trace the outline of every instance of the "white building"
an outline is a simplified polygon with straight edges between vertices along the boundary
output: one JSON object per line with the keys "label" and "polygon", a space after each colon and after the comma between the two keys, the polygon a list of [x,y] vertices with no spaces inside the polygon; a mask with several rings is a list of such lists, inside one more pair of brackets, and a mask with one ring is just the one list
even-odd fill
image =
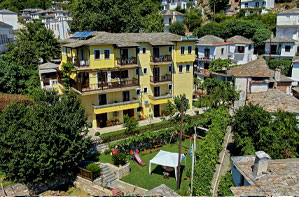
{"label": "white building", "polygon": [[[272,38],[265,41],[265,52],[264,56],[266,57],[270,57],[271,54],[271,59],[291,59],[296,55],[297,51],[296,41],[294,39],[286,37],[274,37],[276,38]],[[270,45],[270,40],[271,42],[271,48]]]}
{"label": "white building", "polygon": [[7,24],[3,22],[0,22],[0,54],[4,52],[5,52],[6,48],[5,45],[8,43],[13,42],[14,38],[14,36],[12,32],[13,32],[13,28],[12,26]]}
{"label": "white building", "polygon": [[164,10],[159,13],[164,17],[164,23],[165,27],[164,28],[164,32],[169,32],[169,28],[171,24],[177,21],[179,22],[183,22],[184,23],[185,14],[175,11],[168,10]]}
{"label": "white building", "polygon": [[236,35],[226,40],[226,41],[231,43],[230,44],[228,55],[229,59],[235,60],[237,64],[245,64],[249,62],[257,59],[257,57],[258,56],[254,55],[254,42],[242,36]]}
{"label": "white building", "polygon": [[197,0],[162,0],[162,5],[164,10],[173,10],[177,8],[177,7],[181,7],[183,9],[187,9],[187,3],[191,2],[193,6],[197,5]]}
{"label": "white building", "polygon": [[62,21],[56,20],[51,20],[47,22],[45,22],[45,25],[47,29],[51,29],[54,33],[55,37],[56,37],[62,40],[69,38],[70,26],[69,28],[68,21],[60,20]]}
{"label": "white building", "polygon": [[0,21],[10,25],[13,27],[13,30],[17,30],[18,28],[18,14],[9,10],[5,9],[1,9],[3,10],[0,10]]}
{"label": "white building", "polygon": [[39,70],[40,84],[42,89],[52,89],[53,87],[53,85],[57,84],[57,78],[58,78],[57,74],[57,70],[59,66],[59,64],[55,64],[50,62],[45,63],[38,66]]}
{"label": "white building", "polygon": [[277,14],[277,15],[276,36],[279,37],[283,36],[286,37],[291,38],[297,41],[299,41],[299,8],[294,8]]}
{"label": "white building", "polygon": [[241,9],[246,9],[245,15],[247,16],[251,14],[264,14],[268,12],[268,10],[270,10],[274,8],[274,0],[241,0]]}

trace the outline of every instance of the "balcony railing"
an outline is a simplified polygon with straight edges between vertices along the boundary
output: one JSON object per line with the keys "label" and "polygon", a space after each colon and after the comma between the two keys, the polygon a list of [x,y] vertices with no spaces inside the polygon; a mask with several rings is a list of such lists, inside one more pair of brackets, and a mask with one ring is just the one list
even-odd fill
{"label": "balcony railing", "polygon": [[172,76],[170,75],[165,75],[163,76],[152,76],[150,77],[150,81],[154,83],[163,82],[172,81]]}
{"label": "balcony railing", "polygon": [[164,55],[162,56],[151,56],[151,62],[157,63],[162,62],[168,62],[172,61],[172,59],[171,55]]}
{"label": "balcony railing", "polygon": [[208,61],[215,60],[215,56],[209,55],[211,56],[204,56],[196,55],[196,58],[200,60],[204,60]]}
{"label": "balcony railing", "polygon": [[87,85],[83,85],[79,83],[74,81],[71,83],[71,87],[81,92],[86,92],[97,91],[113,89],[131,87],[138,86],[138,80],[136,79],[132,79],[130,80],[123,80],[116,82],[103,82],[92,84]]}
{"label": "balcony railing", "polygon": [[132,57],[128,58],[117,58],[117,64],[120,65],[132,65],[137,64],[137,58],[135,57]]}
{"label": "balcony railing", "polygon": [[90,63],[90,61],[88,60],[78,60],[77,58],[67,57],[67,61],[69,62],[73,62],[76,67],[89,67]]}
{"label": "balcony railing", "polygon": [[154,94],[153,96],[149,96],[150,98],[156,100],[168,98],[172,98],[172,94],[170,93],[166,93],[161,95],[156,95]]}
{"label": "balcony railing", "polygon": [[140,101],[137,99],[133,99],[129,101],[114,101],[108,104],[98,105],[94,105],[92,106],[96,109],[110,107],[122,105],[131,104],[137,103]]}

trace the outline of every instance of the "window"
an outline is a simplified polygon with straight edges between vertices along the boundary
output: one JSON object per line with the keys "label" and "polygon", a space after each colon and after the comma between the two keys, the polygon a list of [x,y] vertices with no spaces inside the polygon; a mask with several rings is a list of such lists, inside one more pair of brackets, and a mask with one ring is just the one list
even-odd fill
{"label": "window", "polygon": [[107,103],[107,95],[105,94],[102,94],[98,95],[98,104],[101,105],[106,105]]}
{"label": "window", "polygon": [[123,98],[123,102],[130,101],[130,92],[128,91],[124,91],[123,93],[122,91]]}
{"label": "window", "polygon": [[251,50],[252,46],[253,45],[249,45],[249,50]]}
{"label": "window", "polygon": [[185,53],[185,46],[181,46],[181,55],[184,55]]}
{"label": "window", "polygon": [[143,54],[146,54],[146,47],[143,47],[142,50]]}
{"label": "window", "polygon": [[183,71],[183,65],[179,65],[179,73],[182,73]]}
{"label": "window", "polygon": [[71,49],[69,48],[67,48],[67,53],[68,55],[71,51]]}
{"label": "window", "polygon": [[147,68],[144,68],[143,71],[144,74],[147,74]]}
{"label": "window", "polygon": [[244,53],[245,47],[243,46],[237,46],[237,53]]}
{"label": "window", "polygon": [[140,89],[137,89],[136,91],[136,95],[140,95]]}
{"label": "window", "polygon": [[245,3],[245,8],[248,8],[248,3]]}
{"label": "window", "polygon": [[139,54],[140,52],[140,48],[138,46],[136,49],[136,53]]}
{"label": "window", "polygon": [[65,55],[67,52],[67,51],[66,47],[62,47],[62,51]]}
{"label": "window", "polygon": [[94,58],[95,60],[99,60],[100,58],[101,50],[97,49],[95,49],[94,52]]}
{"label": "window", "polygon": [[188,46],[188,54],[192,54],[192,46]]}
{"label": "window", "polygon": [[138,107],[137,110],[137,112],[142,112],[143,110],[143,108],[142,107]]}
{"label": "window", "polygon": [[256,2],[255,5],[255,7],[259,7],[259,2]]}
{"label": "window", "polygon": [[168,51],[171,52],[172,52],[172,46],[169,46],[169,47]]}
{"label": "window", "polygon": [[136,75],[139,75],[139,68],[136,68]]}
{"label": "window", "polygon": [[186,65],[186,72],[190,72],[190,65]]}
{"label": "window", "polygon": [[168,87],[169,90],[172,90],[172,84],[169,84]]}
{"label": "window", "polygon": [[221,48],[221,55],[225,54],[224,53],[224,48]]}
{"label": "window", "polygon": [[168,70],[170,72],[172,72],[172,65],[173,64],[169,65]]}
{"label": "window", "polygon": [[143,93],[147,93],[148,91],[147,87],[144,87]]}
{"label": "window", "polygon": [[287,45],[285,47],[285,52],[290,52],[291,46]]}
{"label": "window", "polygon": [[104,59],[110,59],[110,49],[105,49],[104,52]]}

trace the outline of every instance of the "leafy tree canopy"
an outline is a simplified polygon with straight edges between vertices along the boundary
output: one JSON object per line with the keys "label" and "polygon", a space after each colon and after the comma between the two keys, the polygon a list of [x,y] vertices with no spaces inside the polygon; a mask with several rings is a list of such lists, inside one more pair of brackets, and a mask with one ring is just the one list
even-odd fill
{"label": "leafy tree canopy", "polygon": [[227,0],[209,0],[209,6],[211,10],[214,10],[215,7],[215,12],[218,12],[225,9],[225,6],[230,2]]}
{"label": "leafy tree canopy", "polygon": [[187,13],[186,18],[186,22],[188,26],[189,30],[189,31],[193,31],[195,28],[200,27],[200,26],[202,22],[202,17],[201,10],[196,8],[194,8],[190,9]]}
{"label": "leafy tree canopy", "polygon": [[175,22],[171,24],[169,28],[169,32],[180,35],[185,35],[186,29],[183,22],[177,21],[175,21]]}
{"label": "leafy tree canopy", "polygon": [[278,60],[274,60],[274,59],[270,61],[269,62],[269,58],[266,59],[266,60],[269,67],[269,68],[273,70],[280,69],[282,74],[286,75],[287,76],[291,76],[292,72],[292,60],[286,60],[288,59],[282,60],[284,59]]}
{"label": "leafy tree canopy", "polygon": [[36,8],[47,9],[51,7],[51,0],[2,0],[0,3],[0,9],[8,9],[15,12],[18,12],[23,9],[28,8]]}
{"label": "leafy tree canopy", "polygon": [[209,66],[209,70],[211,71],[222,70],[223,68],[227,68],[232,64],[232,60],[230,59],[222,59],[218,58],[218,59],[212,61]]}
{"label": "leafy tree canopy", "polygon": [[157,0],[89,0],[73,0],[70,6],[70,9],[73,19],[71,26],[73,31],[111,31],[116,33],[123,32],[138,32],[143,31],[147,32],[154,31],[164,31],[161,27],[163,24],[163,20],[157,16],[160,6],[160,2]]}
{"label": "leafy tree canopy", "polygon": [[13,104],[0,113],[0,171],[4,172],[8,178],[17,182],[29,185],[36,183],[46,183],[58,178],[72,176],[76,172],[78,164],[83,158],[88,146],[89,142],[86,136],[86,118],[84,110],[79,100],[73,93],[67,92],[62,95],[58,95],[54,92],[43,92],[41,89],[35,96],[35,102],[29,105],[21,103]]}

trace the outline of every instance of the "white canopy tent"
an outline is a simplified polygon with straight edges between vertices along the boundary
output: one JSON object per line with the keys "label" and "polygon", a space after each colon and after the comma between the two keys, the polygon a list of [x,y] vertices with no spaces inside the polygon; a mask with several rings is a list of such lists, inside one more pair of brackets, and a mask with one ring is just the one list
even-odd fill
{"label": "white canopy tent", "polygon": [[[163,166],[172,167],[175,169],[175,177],[177,180],[177,176],[178,158],[178,153],[174,153],[161,150],[160,150],[158,154],[152,159],[150,160],[149,165],[149,174],[151,174],[151,163]],[[185,157],[185,155],[183,154],[181,154],[181,162]],[[186,164],[186,159],[185,161],[185,166]]]}

